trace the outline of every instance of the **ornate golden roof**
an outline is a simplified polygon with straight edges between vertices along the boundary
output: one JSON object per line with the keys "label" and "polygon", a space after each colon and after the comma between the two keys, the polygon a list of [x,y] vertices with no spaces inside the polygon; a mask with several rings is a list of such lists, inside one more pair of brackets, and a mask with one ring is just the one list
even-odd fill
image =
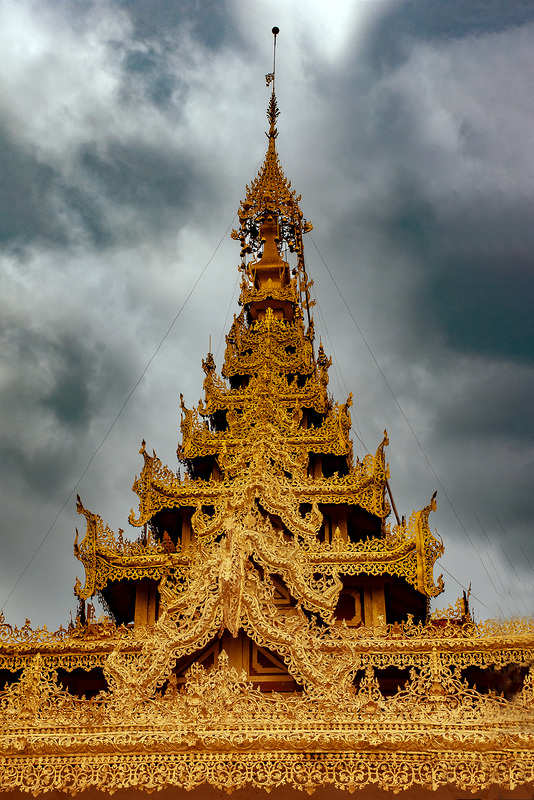
{"label": "ornate golden roof", "polygon": [[[229,792],[247,785],[265,789],[376,788],[395,792],[412,787],[470,792],[532,790],[534,775],[534,622],[474,623],[465,597],[453,608],[429,616],[429,599],[441,593],[443,581],[432,573],[444,546],[430,531],[429,516],[436,506],[434,497],[424,509],[389,525],[387,434],[374,452],[354,461],[350,436],[352,395],[340,405],[327,390],[330,361],[321,345],[316,352],[302,237],[311,226],[304,220],[297,196],[281,170],[275,146],[278,111],[273,87],[268,111],[269,143],[265,161],[239,210],[242,271],[241,309],[230,329],[220,376],[211,353],[204,359],[204,400],[191,410],[182,402],[180,470],[175,474],[142,444],[143,469],[133,484],[140,503],[128,520],[142,535],[130,543],[77,500],[88,529],[74,550],[86,573],[75,586],[81,609],[75,624],[56,632],[12,627],[0,616],[0,667],[6,686],[0,693],[0,791],[44,793],[52,791],[192,789],[207,784]],[[85,601],[99,593],[113,615],[96,619]]]}
{"label": "ornate golden roof", "polygon": [[[534,705],[533,626],[526,623],[478,626],[449,619],[437,623],[321,631],[301,614],[280,625],[280,617],[264,619],[263,641],[276,637],[295,670],[302,675],[307,687],[298,694],[259,691],[222,649],[210,670],[194,662],[180,689],[172,668],[180,654],[189,651],[207,625],[214,631],[234,613],[234,603],[210,617],[191,613],[185,625],[178,585],[168,587],[169,610],[152,631],[144,629],[144,635],[95,623],[56,634],[13,629],[0,620],[0,665],[23,673],[0,692],[0,789],[40,795],[54,790],[75,793],[96,788],[107,793],[126,788],[150,791],[167,787],[187,790],[207,784],[228,792],[247,785],[270,790],[286,786],[309,791],[326,785],[348,790],[376,788],[396,793],[402,789],[421,788],[433,791],[447,787],[464,792],[522,789],[528,797],[534,781]],[[477,690],[462,676],[471,669],[497,668],[512,662],[525,676],[513,698]],[[64,670],[101,669],[108,688],[93,697],[79,697],[64,688]],[[402,689],[385,695],[378,679],[382,670],[400,665],[410,670]],[[242,605],[249,619],[257,619],[256,609],[246,601]],[[214,606],[199,596],[196,610]]]}
{"label": "ornate golden roof", "polygon": [[[140,498],[139,513],[131,512],[129,520],[133,526],[157,526],[163,512],[181,509],[188,512],[193,542],[216,542],[232,518],[258,514],[263,517],[261,537],[253,537],[257,548],[270,537],[270,570],[275,563],[289,586],[296,587],[295,576],[283,570],[274,552],[286,548],[284,537],[290,537],[293,556],[307,575],[324,571],[326,596],[320,600],[313,592],[302,595],[305,578],[294,597],[315,597],[309,608],[327,609],[331,616],[339,596],[342,575],[387,575],[401,577],[428,599],[443,590],[441,578],[435,584],[432,566],[444,549],[429,531],[428,514],[434,504],[391,529],[384,523],[390,511],[385,492],[389,473],[384,454],[387,435],[374,454],[354,463],[350,435],[352,394],[344,404],[335,403],[328,390],[330,360],[321,345],[315,354],[313,319],[305,328],[302,311],[311,307],[301,236],[310,226],[304,222],[299,201],[282,171],[275,150],[277,107],[273,90],[269,106],[269,143],[265,161],[240,208],[242,255],[252,254],[253,259],[240,265],[245,277],[240,310],[227,335],[223,366],[219,377],[211,352],[203,362],[205,396],[196,409],[188,409],[181,397],[182,417],[178,455],[186,468],[183,475],[172,472],[142,446],[144,467],[133,488]],[[156,531],[152,545],[115,543],[111,531],[79,502],[79,511],[87,516],[87,534],[76,552],[86,569],[85,586],[77,585],[76,594],[84,600],[113,582],[146,578],[160,581],[169,569],[186,571],[191,568],[184,541],[167,536],[174,549],[163,543],[163,530]],[[350,533],[346,517],[351,507],[377,518],[367,534]],[[285,246],[296,254],[295,276],[283,284],[290,265],[279,256]],[[321,534],[329,507],[344,509],[329,532]],[[306,291],[297,290],[297,278]]]}

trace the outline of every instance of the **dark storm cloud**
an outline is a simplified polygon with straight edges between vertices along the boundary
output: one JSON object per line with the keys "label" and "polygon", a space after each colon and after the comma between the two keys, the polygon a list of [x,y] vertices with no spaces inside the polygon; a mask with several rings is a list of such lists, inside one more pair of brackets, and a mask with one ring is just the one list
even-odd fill
{"label": "dark storm cloud", "polygon": [[534,6],[530,0],[459,0],[447,0],[440,2],[433,0],[399,0],[392,3],[370,28],[363,49],[364,56],[375,69],[388,70],[396,68],[408,59],[415,41],[444,41],[469,37],[475,37],[501,32],[513,27],[517,27],[534,21]]}
{"label": "dark storm cloud", "polygon": [[2,445],[3,458],[0,470],[4,482],[9,486],[10,481],[15,475],[22,486],[24,493],[31,493],[34,502],[38,499],[59,503],[63,500],[66,492],[71,489],[73,467],[76,463],[76,454],[81,442],[59,440],[43,447],[39,447],[30,453],[26,452],[14,443],[8,442]]}
{"label": "dark storm cloud", "polygon": [[[450,394],[446,395],[435,417],[435,435],[437,439],[444,438],[448,440],[454,439],[459,447],[463,441],[475,440],[482,444],[496,436],[506,440],[523,442],[534,441],[534,422],[531,399],[534,395],[534,370],[528,369],[520,371],[505,362],[495,362],[494,367],[483,374],[475,374],[459,392],[451,379]],[[528,472],[525,477],[530,480]]]}
{"label": "dark storm cloud", "polygon": [[[23,365],[23,369],[13,373],[1,396],[5,426],[1,438],[1,446],[6,455],[1,460],[2,470],[7,474],[18,474],[32,495],[51,493],[58,498],[72,482],[73,469],[86,447],[86,442],[93,420],[117,407],[125,397],[134,379],[135,371],[131,355],[114,347],[103,348],[85,324],[65,330],[65,322],[58,322],[47,329],[42,325],[38,331],[24,328],[18,325],[3,325],[0,334],[1,351],[9,357],[9,363]],[[32,417],[37,423],[33,433],[27,422]]]}
{"label": "dark storm cloud", "polygon": [[179,92],[177,107],[183,106],[188,91],[185,86],[178,81],[169,64],[168,58],[152,46],[142,50],[131,48],[126,52],[124,57],[125,77],[123,94],[126,98],[131,98],[133,84],[141,87],[141,95],[145,101],[160,107],[168,108],[174,97],[175,101]]}
{"label": "dark storm cloud", "polygon": [[77,340],[63,333],[55,345],[56,365],[50,370],[53,374],[53,385],[40,400],[44,408],[52,411],[59,425],[74,431],[87,426],[95,409],[91,407],[91,390],[97,393],[105,392],[105,382],[100,381],[95,373],[103,367],[102,355],[90,350],[82,340]]}
{"label": "dark storm cloud", "polygon": [[134,24],[134,37],[139,40],[155,37],[173,38],[175,47],[179,46],[181,32],[186,27],[196,41],[211,50],[216,50],[232,42],[237,46],[243,43],[234,20],[231,4],[220,0],[204,0],[199,4],[198,0],[135,0],[116,0],[117,7],[127,10]]}
{"label": "dark storm cloud", "polygon": [[193,33],[196,39],[210,48],[216,49],[233,40],[239,35],[234,21],[232,5],[224,0],[156,0],[112,0],[104,4],[89,0],[47,0],[46,6],[67,19],[73,28],[81,30],[88,25],[94,25],[93,14],[112,7],[126,12],[133,25],[133,37],[138,40],[154,38],[171,40],[187,26],[189,32]]}
{"label": "dark storm cloud", "polygon": [[184,155],[147,142],[114,140],[85,143],[74,156],[75,176],[68,181],[54,163],[46,163],[44,154],[38,158],[29,147],[18,146],[5,131],[0,131],[0,246],[10,248],[25,247],[33,243],[51,246],[76,244],[82,239],[100,250],[117,242],[118,238],[130,241],[140,234],[138,221],[123,217],[122,223],[113,225],[108,213],[109,203],[113,204],[114,213],[119,217],[121,206],[143,212],[144,236],[156,233],[169,226],[179,227],[180,221],[201,196],[206,179],[200,164]]}
{"label": "dark storm cloud", "polygon": [[[150,228],[154,234],[167,227],[177,230],[205,190],[207,177],[197,160],[154,143],[138,141],[122,141],[115,139],[102,144],[89,143],[81,147],[78,153],[78,162],[87,179],[93,183],[100,198],[113,204],[113,208],[130,207],[142,214],[145,236]],[[124,236],[135,236],[138,222],[136,218],[133,230],[126,229]],[[116,234],[121,229],[118,223]]]}
{"label": "dark storm cloud", "polygon": [[78,231],[81,224],[86,234],[95,245],[102,246],[109,242],[110,235],[101,210],[96,199],[89,196],[78,186],[69,184],[54,165],[40,159],[30,147],[17,144],[9,133],[0,126],[0,247],[24,247],[33,242],[51,245],[65,245],[71,240],[73,229]]}
{"label": "dark storm cloud", "polygon": [[[227,226],[265,145],[263,77],[272,64],[270,27],[280,24],[278,94],[282,113],[278,143],[285,172],[303,194],[302,207],[316,225],[314,235],[392,388],[476,544],[484,534],[473,530],[475,509],[493,541],[500,542],[496,513],[514,545],[522,542],[519,524],[531,531],[533,447],[532,288],[531,76],[533,3],[451,0],[339,4],[346,27],[320,5],[227,1],[101,0],[97,2],[17,0],[5,16],[3,60],[7,91],[0,90],[5,127],[0,152],[4,286],[1,391],[8,558],[17,552],[24,563],[9,568],[18,575],[89,461]],[[137,449],[143,435],[173,469],[181,390],[191,406],[202,379],[197,343],[223,327],[238,255],[230,246],[221,263],[205,276],[79,488],[84,502],[117,529],[131,505],[131,478],[139,469]],[[438,485],[365,348],[337,296],[329,298],[322,264],[307,241],[311,277],[316,278],[319,303],[333,329],[333,348],[345,365],[345,389],[331,385],[337,400],[355,390],[354,417],[373,451],[386,425],[391,435],[392,486],[403,513],[423,506]],[[455,573],[466,540],[441,491],[436,523],[453,560],[443,565]],[[68,504],[42,552],[65,553],[78,521],[73,502]],[[373,9],[359,30],[359,8]],[[64,566],[70,587],[78,567]],[[8,612],[23,613],[11,602]]]}
{"label": "dark storm cloud", "polygon": [[[204,58],[209,59],[219,50],[231,47],[245,52],[250,46],[250,39],[242,36],[231,3],[224,0],[203,0],[201,5],[195,0],[111,0],[106,5],[106,10],[115,9],[125,13],[133,28],[127,38],[118,39],[111,34],[106,45],[122,57],[123,79],[122,97],[139,102],[147,102],[169,110],[172,103],[176,113],[185,100],[190,86],[176,74],[175,60],[184,45],[188,48],[191,39],[194,43],[195,53],[190,55],[190,62],[201,57],[201,52],[205,51]],[[69,21],[74,30],[82,31],[94,25],[94,15],[99,13],[98,3],[70,0],[65,3],[55,0],[48,4],[60,11]]]}
{"label": "dark storm cloud", "polygon": [[[495,74],[495,118],[477,119],[468,104],[470,97],[461,98],[463,74],[446,58],[450,95],[441,90],[434,98],[418,97],[409,84],[411,71],[421,66],[416,57],[418,43],[412,38],[406,55],[413,60],[389,80],[369,80],[369,74],[356,65],[346,76],[322,74],[319,81],[326,96],[344,98],[331,115],[344,123],[331,131],[334,147],[345,174],[354,178],[353,202],[339,219],[331,239],[351,242],[352,249],[370,241],[383,258],[380,266],[385,282],[396,284],[402,279],[398,257],[408,266],[412,278],[410,295],[404,298],[411,325],[417,325],[423,340],[431,331],[456,351],[522,360],[534,358],[534,230],[532,224],[533,202],[528,193],[528,171],[517,169],[514,141],[499,139],[499,128],[515,106],[522,107],[523,80],[520,68],[503,75]],[[449,12],[447,3],[396,4],[391,14],[401,17],[423,7],[426,15],[442,25]],[[516,10],[490,14],[493,26],[500,30],[534,16],[534,10],[511,3]],[[439,112],[453,133],[445,143],[429,135],[428,117]],[[337,140],[339,130],[353,129],[351,145]],[[463,36],[473,35],[472,24],[457,22]],[[439,87],[441,75],[427,76]],[[510,130],[521,142],[522,130]],[[517,185],[509,177],[517,171]],[[484,17],[479,7],[474,18]],[[502,85],[512,90],[508,98]],[[496,65],[487,64],[488,75]],[[479,77],[472,65],[473,78]]]}
{"label": "dark storm cloud", "polygon": [[[511,216],[503,220],[496,220],[492,235],[486,238],[481,231],[471,232],[471,238],[467,246],[460,240],[456,246],[447,242],[440,253],[431,253],[433,274],[418,299],[444,335],[447,343],[457,351],[503,356],[514,360],[534,362],[534,319],[532,313],[532,301],[534,297],[534,243],[530,242],[522,252],[522,240],[531,238],[532,230],[527,226],[518,232],[519,242],[501,246],[491,242],[498,230],[504,228],[503,240],[517,221]],[[448,230],[452,237],[458,236],[459,229]]]}
{"label": "dark storm cloud", "polygon": [[[415,171],[405,170],[390,180],[387,198],[363,210],[358,228],[360,235],[369,236],[369,231],[379,228],[383,247],[401,254],[418,272],[417,285],[411,299],[412,311],[418,313],[411,319],[420,325],[422,334],[431,329],[442,337],[445,343],[459,353],[472,353],[532,362],[534,358],[534,317],[531,310],[534,297],[534,230],[531,223],[531,206],[511,197],[477,196],[475,205],[458,196],[449,198],[450,207],[443,213],[444,197],[434,197]],[[386,260],[382,268],[386,273],[389,269]],[[400,278],[393,266],[393,279]]]}
{"label": "dark storm cloud", "polygon": [[[180,77],[181,61],[192,51],[190,15],[202,47],[217,48],[225,38],[225,25],[218,25],[217,4],[201,23],[187,3],[111,3],[105,5],[69,3],[62,5],[48,4],[60,14],[62,34],[66,36],[64,24],[69,19],[68,35],[91,36],[91,26],[119,8],[127,9],[134,28],[133,32],[123,20],[120,27],[103,25],[99,46],[100,67],[109,86],[115,81],[110,95],[99,97],[98,88],[85,110],[70,99],[57,107],[45,71],[30,76],[32,92],[36,91],[36,118],[42,112],[60,127],[58,139],[64,137],[64,151],[58,160],[57,152],[23,124],[21,119],[6,117],[6,125],[0,128],[0,246],[24,247],[37,242],[49,247],[81,242],[100,249],[161,234],[164,229],[175,232],[183,225],[189,211],[214,181],[202,165],[202,152],[195,152],[195,141],[190,139],[191,123],[185,118],[191,85]],[[75,49],[64,48],[64,69],[70,70],[69,60],[77,67]],[[75,70],[66,94],[79,91],[78,81],[85,78]],[[147,125],[131,124],[141,108],[144,112]],[[41,79],[45,90],[40,106],[38,88]],[[104,104],[112,99],[115,107],[106,109]],[[142,211],[142,225],[134,215]],[[46,107],[47,99],[54,101],[51,109]],[[71,124],[73,140],[68,142]],[[42,18],[52,24],[46,14]]]}

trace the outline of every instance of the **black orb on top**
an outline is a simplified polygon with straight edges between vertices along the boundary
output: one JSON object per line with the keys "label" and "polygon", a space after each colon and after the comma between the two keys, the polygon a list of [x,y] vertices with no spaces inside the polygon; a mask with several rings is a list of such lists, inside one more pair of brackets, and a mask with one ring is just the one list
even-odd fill
{"label": "black orb on top", "polygon": [[275,27],[272,28],[272,33],[276,36],[279,32],[279,28],[275,26]]}

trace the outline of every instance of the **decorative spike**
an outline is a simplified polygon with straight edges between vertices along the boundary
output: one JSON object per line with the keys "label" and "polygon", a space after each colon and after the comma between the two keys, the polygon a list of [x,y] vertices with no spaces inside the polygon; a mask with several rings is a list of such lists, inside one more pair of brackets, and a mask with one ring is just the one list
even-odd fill
{"label": "decorative spike", "polygon": [[[274,84],[275,72],[276,37],[280,30],[274,26],[272,30],[274,37],[273,71],[266,76],[268,85],[273,84],[267,111],[269,129],[266,133],[269,142],[264,162],[253,182],[247,186],[245,199],[241,202],[238,214],[240,226],[238,230],[232,231],[232,238],[240,241],[245,281],[241,288],[240,304],[248,308],[251,302],[268,292],[269,297],[277,296],[279,302],[286,301],[291,305],[290,317],[299,317],[299,308],[305,308],[310,322],[309,309],[315,304],[306,293],[302,295],[303,287],[311,286],[305,271],[302,236],[313,227],[304,219],[299,204],[300,198],[282,171],[276,150],[278,131],[276,124],[279,114]],[[298,262],[292,273],[288,263],[281,258],[284,251],[296,254]],[[247,255],[251,259],[247,265]]]}

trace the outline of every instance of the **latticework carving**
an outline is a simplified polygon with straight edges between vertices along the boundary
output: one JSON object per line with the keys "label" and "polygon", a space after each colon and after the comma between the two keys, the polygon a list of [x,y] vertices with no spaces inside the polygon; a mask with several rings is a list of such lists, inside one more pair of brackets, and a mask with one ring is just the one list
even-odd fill
{"label": "latticework carving", "polygon": [[[341,405],[328,392],[330,358],[314,344],[311,286],[304,264],[303,234],[311,229],[280,166],[275,146],[278,109],[273,91],[269,107],[269,144],[265,161],[240,207],[237,237],[241,244],[241,310],[230,327],[220,376],[211,353],[204,359],[204,399],[192,410],[182,401],[180,470],[175,474],[142,444],[143,469],[133,485],[140,504],[128,519],[141,535],[131,543],[78,501],[78,512],[86,518],[86,534],[73,547],[85,570],[85,583],[75,583],[81,609],[75,623],[56,632],[11,627],[0,615],[0,666],[7,681],[0,693],[0,790],[33,792],[135,789],[194,788],[206,783],[229,792],[247,785],[270,790],[284,785],[312,792],[323,785],[352,790],[371,786],[390,791],[447,786],[465,792],[533,786],[534,766],[534,621],[473,622],[465,595],[456,606],[428,616],[428,601],[443,590],[443,578],[434,579],[434,566],[444,547],[428,526],[437,502],[389,525],[389,470],[385,457],[387,433],[375,452],[354,461],[350,439],[352,395]],[[100,592],[115,617],[96,620],[84,602]]]}
{"label": "latticework carving", "polygon": [[432,789],[451,783],[464,792],[496,786],[509,790],[532,783],[534,764],[534,710],[531,672],[516,700],[480,693],[444,664],[434,648],[403,688],[387,698],[381,692],[371,665],[356,685],[340,686],[331,670],[302,694],[284,695],[259,691],[220,653],[218,665],[209,671],[194,663],[182,691],[178,691],[171,670],[178,651],[167,620],[143,641],[138,657],[132,662],[118,644],[107,656],[104,666],[109,688],[92,699],[74,697],[61,687],[56,673],[38,653],[28,663],[20,678],[0,692],[0,789],[38,792],[66,789],[73,793],[93,788],[110,791],[116,788],[158,789],[168,785],[190,789],[206,782],[229,791],[247,784],[266,788],[287,785],[310,790],[326,785],[350,789],[374,786],[394,792],[414,786]]}

